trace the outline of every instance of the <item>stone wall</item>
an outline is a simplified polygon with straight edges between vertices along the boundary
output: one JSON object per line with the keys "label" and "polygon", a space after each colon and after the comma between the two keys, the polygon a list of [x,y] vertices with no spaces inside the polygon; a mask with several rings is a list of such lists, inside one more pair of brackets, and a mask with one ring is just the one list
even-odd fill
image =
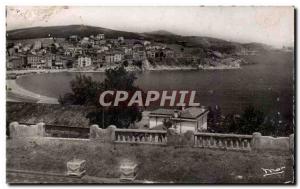
{"label": "stone wall", "polygon": [[259,152],[266,151],[286,152],[291,151],[293,152],[294,146],[294,136],[293,134],[288,137],[279,137],[275,138],[270,136],[262,136],[261,133],[255,132],[257,133],[253,133],[252,144],[252,150]]}
{"label": "stone wall", "polygon": [[15,138],[19,138],[36,137],[44,137],[45,135],[45,124],[43,123],[39,123],[35,125],[24,125],[20,124],[17,122],[13,122],[9,124],[10,133],[10,137]]}
{"label": "stone wall", "polygon": [[111,125],[106,129],[99,128],[99,126],[95,124],[90,126],[90,139],[93,140],[99,140],[101,142],[106,142],[110,143],[114,141],[115,135],[114,137],[116,126]]}
{"label": "stone wall", "polygon": [[[210,148],[242,151],[242,150],[259,152],[264,151],[286,152],[290,152],[294,153],[294,136],[293,134],[288,137],[280,137],[276,138],[269,136],[263,136],[259,133],[253,133],[253,135],[220,134],[216,133],[195,133],[191,131],[179,135],[175,130],[171,128],[166,131],[160,130],[150,130],[128,129],[117,129],[116,126],[112,125],[105,129],[100,128],[98,125],[91,125],[89,136],[89,140],[98,141],[101,143],[114,143],[137,144],[143,144],[160,145],[204,148]],[[13,121],[9,126],[10,132],[10,136],[13,138],[42,137],[46,137],[48,136],[45,130],[45,123],[39,123],[35,125],[23,125]]]}

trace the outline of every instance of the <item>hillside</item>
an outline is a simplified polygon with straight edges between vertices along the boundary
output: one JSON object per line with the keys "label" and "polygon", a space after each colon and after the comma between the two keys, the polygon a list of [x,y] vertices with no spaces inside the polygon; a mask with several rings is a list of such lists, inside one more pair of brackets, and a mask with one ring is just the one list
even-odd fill
{"label": "hillside", "polygon": [[12,40],[28,39],[41,38],[45,38],[51,36],[51,37],[64,38],[68,37],[71,35],[78,35],[82,37],[85,36],[96,35],[94,34],[103,33],[108,38],[114,38],[120,36],[122,36],[126,38],[139,38],[139,35],[135,33],[120,31],[97,27],[82,25],[71,25],[67,26],[60,26],[40,27],[36,27],[7,31],[7,39]]}
{"label": "hillside", "polygon": [[265,45],[259,43],[255,43],[243,44],[235,42],[231,42],[224,40],[215,38],[198,36],[183,36],[174,34],[168,31],[160,30],[151,32],[141,33],[137,33],[131,32],[121,31],[98,27],[82,25],[70,25],[66,26],[58,26],[40,27],[36,27],[21,29],[7,31],[7,40],[17,40],[28,39],[43,38],[50,37],[65,38],[71,35],[87,36],[94,35],[99,33],[103,33],[108,38],[116,38],[122,36],[128,39],[138,39],[149,40],[162,43],[172,44],[176,44],[181,45],[185,47],[200,48],[215,50],[222,52],[224,51],[226,52],[233,53],[242,49],[246,48],[249,50],[258,49],[262,49],[261,47]]}

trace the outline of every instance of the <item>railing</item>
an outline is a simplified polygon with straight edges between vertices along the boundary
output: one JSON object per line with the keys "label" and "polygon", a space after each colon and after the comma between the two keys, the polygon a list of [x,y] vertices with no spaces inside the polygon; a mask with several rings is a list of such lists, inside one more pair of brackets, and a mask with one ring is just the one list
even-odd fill
{"label": "railing", "polygon": [[226,134],[206,133],[195,133],[194,138],[194,145],[195,147],[208,148],[226,149],[233,150],[243,150],[247,151],[251,150],[251,145],[252,135],[246,135]]}
{"label": "railing", "polygon": [[116,129],[115,132],[115,141],[113,142],[120,143],[127,143],[146,144],[152,144],[165,145],[167,142],[167,135],[166,137],[167,132],[166,131],[152,130],[146,130],[128,129]]}

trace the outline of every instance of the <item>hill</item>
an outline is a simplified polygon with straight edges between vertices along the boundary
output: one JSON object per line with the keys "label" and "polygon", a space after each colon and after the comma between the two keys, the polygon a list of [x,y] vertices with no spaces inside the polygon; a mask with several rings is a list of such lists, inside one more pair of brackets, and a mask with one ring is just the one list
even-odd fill
{"label": "hill", "polygon": [[52,37],[61,38],[65,38],[71,36],[69,35],[88,36],[103,33],[108,38],[116,38],[120,36],[129,39],[136,39],[149,40],[162,43],[172,44],[176,44],[184,46],[184,47],[199,48],[214,50],[227,53],[233,53],[242,49],[253,50],[257,48],[261,51],[262,47],[266,47],[266,45],[258,43],[253,43],[243,44],[210,37],[196,36],[183,36],[174,34],[168,31],[161,30],[150,32],[140,33],[121,31],[98,27],[83,25],[70,25],[66,26],[60,26],[38,27],[27,28],[7,31],[7,40],[15,40],[30,39]]}
{"label": "hill", "polygon": [[69,25],[67,26],[58,26],[40,27],[36,27],[21,29],[7,31],[7,39],[12,40],[28,39],[41,38],[51,37],[64,38],[68,37],[71,35],[87,36],[93,35],[101,33],[105,34],[108,38],[114,38],[118,36],[122,36],[126,38],[139,38],[139,35],[135,33],[122,31],[113,30],[104,28],[91,26],[81,25]]}

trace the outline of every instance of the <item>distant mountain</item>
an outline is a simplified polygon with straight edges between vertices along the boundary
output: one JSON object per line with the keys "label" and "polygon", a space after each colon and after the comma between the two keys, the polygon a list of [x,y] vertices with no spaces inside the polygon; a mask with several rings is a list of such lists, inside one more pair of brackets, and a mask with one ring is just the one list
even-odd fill
{"label": "distant mountain", "polygon": [[151,35],[171,35],[169,36],[174,35],[174,36],[177,35],[168,31],[162,30],[158,30],[156,31],[148,32],[144,32],[144,34],[148,35],[146,34]]}
{"label": "distant mountain", "polygon": [[51,36],[51,37],[64,38],[68,37],[71,35],[88,36],[97,34],[101,33],[105,34],[108,38],[114,38],[118,36],[122,36],[126,38],[139,38],[139,35],[135,33],[122,31],[113,30],[104,28],[91,26],[81,25],[70,25],[66,26],[58,26],[40,27],[36,27],[21,29],[7,31],[7,39],[12,39],[10,40],[19,39],[24,39],[45,38]]}
{"label": "distant mountain", "polygon": [[98,27],[82,25],[69,25],[67,26],[60,26],[38,27],[27,28],[7,31],[7,39],[12,40],[29,39],[50,37],[65,38],[71,35],[88,36],[97,34],[102,33],[108,38],[116,38],[120,36],[130,39],[141,39],[164,43],[173,44],[177,44],[181,45],[185,47],[191,47],[207,49],[214,50],[227,53],[233,53],[242,49],[254,49],[256,48],[261,49],[267,47],[266,45],[258,43],[253,43],[243,44],[235,42],[230,42],[225,40],[214,38],[209,37],[193,36],[185,36],[177,35],[167,31],[161,30],[150,32],[140,33],[121,31]]}

